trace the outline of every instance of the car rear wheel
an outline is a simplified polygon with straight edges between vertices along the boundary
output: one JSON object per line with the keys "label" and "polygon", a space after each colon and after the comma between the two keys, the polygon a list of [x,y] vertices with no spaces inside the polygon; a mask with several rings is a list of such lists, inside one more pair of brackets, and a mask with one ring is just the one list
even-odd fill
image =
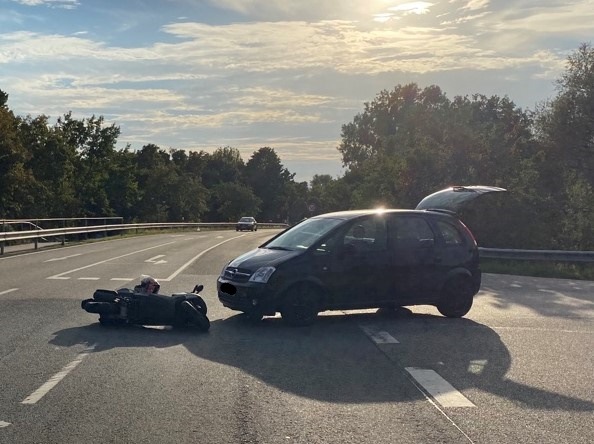
{"label": "car rear wheel", "polygon": [[292,286],[286,293],[281,311],[281,316],[289,325],[296,326],[304,326],[312,324],[316,320],[319,310],[321,295],[320,290],[314,286],[309,284],[304,283]]}
{"label": "car rear wheel", "polygon": [[441,299],[437,306],[438,311],[443,315],[447,317],[456,318],[466,315],[471,309],[473,302],[474,293],[470,279],[464,276],[458,276],[449,280],[445,285],[442,291]]}

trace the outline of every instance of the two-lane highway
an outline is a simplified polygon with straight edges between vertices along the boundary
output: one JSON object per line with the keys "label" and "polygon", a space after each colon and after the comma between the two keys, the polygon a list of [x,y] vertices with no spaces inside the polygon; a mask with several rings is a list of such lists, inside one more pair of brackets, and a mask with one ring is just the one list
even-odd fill
{"label": "two-lane highway", "polygon": [[[444,319],[432,307],[412,307],[413,315],[388,315],[371,311],[323,313],[313,327],[289,328],[277,316],[253,325],[220,304],[216,298],[216,278],[227,261],[260,244],[275,232],[261,229],[251,234],[229,231],[164,234],[112,240],[0,258],[0,442],[13,443],[192,443],[386,443],[403,442],[426,443],[589,443],[594,432],[594,358],[591,350],[594,337],[594,282],[488,275],[469,315],[462,319]],[[212,327],[208,334],[159,328],[107,328],[99,326],[96,316],[80,310],[80,302],[98,288],[132,286],[145,273],[160,279],[164,293],[188,290],[202,282]]]}

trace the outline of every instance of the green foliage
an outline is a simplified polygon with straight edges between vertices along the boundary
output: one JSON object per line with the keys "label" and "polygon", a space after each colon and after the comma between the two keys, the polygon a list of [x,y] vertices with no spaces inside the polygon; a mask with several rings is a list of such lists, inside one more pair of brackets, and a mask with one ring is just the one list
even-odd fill
{"label": "green foliage", "polygon": [[264,147],[256,151],[248,161],[243,170],[243,180],[261,202],[259,216],[262,220],[269,221],[276,221],[285,220],[289,211],[287,198],[289,193],[289,187],[295,176],[282,166],[280,159],[274,150],[268,147]]}
{"label": "green foliage", "polygon": [[259,214],[260,199],[255,196],[252,190],[239,183],[230,182],[219,184],[212,188],[211,193],[211,198],[209,202],[209,207],[213,220],[227,222],[236,222],[241,216],[251,216]]}

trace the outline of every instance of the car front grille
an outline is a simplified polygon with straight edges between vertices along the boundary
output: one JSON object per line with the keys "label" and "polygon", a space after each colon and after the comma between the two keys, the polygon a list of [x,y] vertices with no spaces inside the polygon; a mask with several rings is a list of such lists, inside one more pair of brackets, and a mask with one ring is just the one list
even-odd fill
{"label": "car front grille", "polygon": [[242,270],[238,268],[234,267],[227,267],[223,274],[223,278],[231,281],[238,282],[247,282],[252,274],[246,270]]}

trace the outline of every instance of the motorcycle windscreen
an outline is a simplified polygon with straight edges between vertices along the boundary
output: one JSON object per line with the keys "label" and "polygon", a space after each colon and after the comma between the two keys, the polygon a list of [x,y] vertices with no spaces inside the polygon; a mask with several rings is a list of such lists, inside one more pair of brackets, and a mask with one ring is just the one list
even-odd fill
{"label": "motorcycle windscreen", "polygon": [[489,186],[453,186],[439,191],[427,196],[417,205],[416,210],[444,210],[456,213],[465,205],[477,198],[488,193],[499,192],[506,192],[507,190],[502,188]]}

